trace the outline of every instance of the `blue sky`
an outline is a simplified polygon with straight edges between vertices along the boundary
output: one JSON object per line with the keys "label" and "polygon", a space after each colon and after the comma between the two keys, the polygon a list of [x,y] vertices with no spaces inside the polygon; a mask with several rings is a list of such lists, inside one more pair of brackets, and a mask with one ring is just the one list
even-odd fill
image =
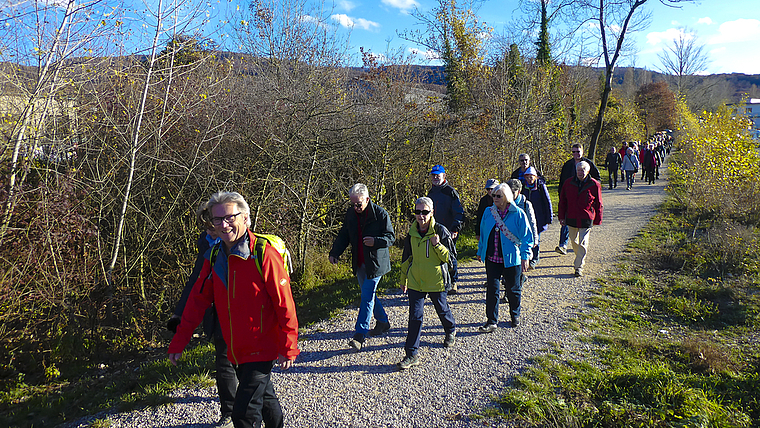
{"label": "blue sky", "polygon": [[[622,59],[618,66],[635,66],[655,70],[661,67],[657,54],[667,45],[671,44],[679,28],[686,27],[696,33],[699,43],[704,45],[710,59],[707,73],[736,73],[760,74],[760,0],[702,0],[695,3],[682,4],[679,8],[666,7],[657,0],[650,0],[645,8],[652,12],[651,24],[644,30],[632,35],[638,54]],[[409,29],[421,28],[409,14],[415,6],[426,12],[438,3],[430,0],[337,0],[330,20],[344,32],[350,31],[352,47],[358,52],[359,45],[376,53],[386,52],[387,48],[404,50],[410,52],[420,47],[398,37],[397,32]],[[498,34],[507,33],[512,26],[511,21],[520,17],[519,0],[490,1],[483,2],[478,14]],[[419,62],[424,63],[421,57]]]}

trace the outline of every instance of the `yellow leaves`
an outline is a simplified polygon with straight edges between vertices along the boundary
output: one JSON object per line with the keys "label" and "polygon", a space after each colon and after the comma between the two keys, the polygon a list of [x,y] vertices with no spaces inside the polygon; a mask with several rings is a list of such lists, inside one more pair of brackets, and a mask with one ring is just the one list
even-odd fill
{"label": "yellow leaves", "polygon": [[201,99],[206,100],[208,96],[206,95],[208,94],[201,94],[199,95]]}

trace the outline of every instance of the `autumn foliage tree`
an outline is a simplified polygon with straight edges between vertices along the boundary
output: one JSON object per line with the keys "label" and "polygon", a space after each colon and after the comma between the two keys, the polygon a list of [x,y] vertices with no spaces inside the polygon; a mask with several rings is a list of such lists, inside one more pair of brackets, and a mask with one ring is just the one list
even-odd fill
{"label": "autumn foliage tree", "polygon": [[644,123],[647,138],[659,130],[676,128],[677,121],[676,102],[675,96],[669,89],[667,83],[660,81],[661,82],[647,84],[640,87],[637,91],[635,97],[635,102],[639,113]]}

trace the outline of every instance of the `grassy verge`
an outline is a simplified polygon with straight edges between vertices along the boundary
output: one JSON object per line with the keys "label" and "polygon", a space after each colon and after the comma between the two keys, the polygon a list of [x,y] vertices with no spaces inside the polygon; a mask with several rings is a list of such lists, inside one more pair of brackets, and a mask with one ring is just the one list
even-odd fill
{"label": "grassy verge", "polygon": [[568,327],[578,329],[589,346],[582,357],[564,355],[558,351],[537,358],[529,370],[517,378],[489,415],[512,418],[527,426],[558,427],[747,427],[760,426],[760,274],[760,254],[757,231],[750,227],[728,227],[720,222],[691,219],[675,204],[668,202],[629,246],[624,262],[607,277],[600,280],[592,305],[595,309],[587,317],[573,321]]}

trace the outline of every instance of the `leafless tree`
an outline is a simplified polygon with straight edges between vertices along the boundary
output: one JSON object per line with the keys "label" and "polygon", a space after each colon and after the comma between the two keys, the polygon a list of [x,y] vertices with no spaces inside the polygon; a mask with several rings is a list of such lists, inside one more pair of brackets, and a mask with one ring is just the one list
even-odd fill
{"label": "leafless tree", "polygon": [[676,93],[680,96],[685,96],[692,85],[692,76],[706,70],[710,61],[704,45],[699,43],[699,40],[695,31],[684,28],[679,28],[677,37],[658,56],[662,64],[660,71],[665,74],[672,75],[675,79]]}

